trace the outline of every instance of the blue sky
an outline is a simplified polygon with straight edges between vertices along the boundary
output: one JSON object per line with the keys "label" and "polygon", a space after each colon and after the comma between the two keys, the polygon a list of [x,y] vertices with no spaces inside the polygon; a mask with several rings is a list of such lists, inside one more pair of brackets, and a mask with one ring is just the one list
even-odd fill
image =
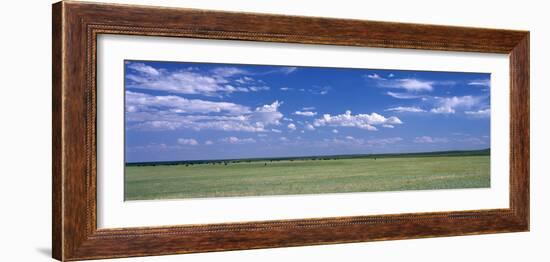
{"label": "blue sky", "polygon": [[481,149],[490,147],[490,73],[442,72],[306,67],[202,63],[133,61],[125,61],[125,150],[126,162],[134,162],[320,155],[414,152]]}

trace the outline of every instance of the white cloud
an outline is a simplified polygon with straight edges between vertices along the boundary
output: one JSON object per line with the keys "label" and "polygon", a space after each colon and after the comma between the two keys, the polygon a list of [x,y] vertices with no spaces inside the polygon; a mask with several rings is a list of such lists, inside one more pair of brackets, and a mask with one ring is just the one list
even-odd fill
{"label": "white cloud", "polygon": [[141,145],[128,147],[128,152],[159,152],[177,149],[181,148],[182,147],[178,145],[174,146],[170,146],[163,143],[159,144],[155,143],[151,143],[146,145]]}
{"label": "white cloud", "polygon": [[337,134],[340,132],[336,129],[334,129],[333,128],[332,133]]}
{"label": "white cloud", "polygon": [[400,99],[413,99],[422,98],[422,96],[418,95],[411,94],[407,93],[401,93],[391,92],[387,92],[387,96],[388,95],[395,98]]}
{"label": "white cloud", "polygon": [[129,62],[129,63],[128,67],[140,73],[147,75],[156,76],[160,75],[160,71],[150,66],[146,65],[143,63],[137,63]]}
{"label": "white cloud", "polygon": [[249,90],[253,92],[263,91],[268,90],[270,90],[270,88],[266,86],[249,86],[248,89]]}
{"label": "white cloud", "polygon": [[377,130],[376,125],[391,125],[402,124],[402,121],[398,118],[394,116],[387,118],[383,116],[376,113],[368,114],[362,114],[352,115],[351,111],[347,110],[344,114],[333,116],[329,114],[323,115],[323,118],[317,119],[315,120],[314,125],[318,127],[321,126],[333,126],[350,127],[354,127],[373,131]]}
{"label": "white cloud", "polygon": [[468,85],[473,86],[478,86],[489,87],[490,85],[490,79],[479,79],[481,80],[476,80],[468,82]]}
{"label": "white cloud", "polygon": [[392,125],[385,124],[381,126],[384,126],[382,127],[389,128],[393,128],[396,126]]}
{"label": "white cloud", "polygon": [[423,136],[419,137],[416,137],[413,142],[416,143],[444,143],[448,142],[448,139],[444,138],[436,138],[428,136]]}
{"label": "white cloud", "polygon": [[408,112],[415,113],[426,112],[426,111],[418,107],[406,107],[398,106],[400,107],[395,107],[386,109],[385,111],[403,112]]}
{"label": "white cloud", "polygon": [[250,120],[254,123],[261,125],[279,125],[280,121],[283,117],[283,114],[278,111],[278,108],[284,103],[276,101],[271,104],[266,105],[256,108],[254,112],[250,116]]}
{"label": "white cloud", "polygon": [[269,130],[265,127],[279,125],[283,115],[278,109],[282,102],[276,101],[271,104],[264,105],[253,110],[245,106],[232,103],[207,101],[195,99],[191,100],[176,96],[155,96],[127,91],[126,120],[129,124],[129,128],[151,130],[162,130],[193,129],[197,130],[208,129],[227,131],[260,132],[265,132]]}
{"label": "white cloud", "polygon": [[199,144],[195,139],[187,138],[180,138],[177,140],[178,144],[182,145],[186,145],[195,146]]}
{"label": "white cloud", "polygon": [[280,137],[279,140],[283,142],[285,142],[289,141],[288,138],[284,137]]}
{"label": "white cloud", "polygon": [[380,87],[384,88],[388,88],[401,89],[405,90],[405,93],[401,93],[389,92],[387,94],[395,98],[401,99],[405,99],[422,98],[415,93],[424,92],[429,92],[433,90],[436,85],[446,86],[455,85],[457,81],[431,81],[414,78],[407,78],[395,79],[393,74],[388,75],[388,79],[382,77],[376,74],[366,76],[369,78],[376,80],[376,84]]}
{"label": "white cloud", "polygon": [[126,79],[131,80],[126,84],[127,88],[131,88],[155,90],[163,91],[182,94],[200,94],[208,96],[213,96],[219,93],[228,93],[240,91],[245,93],[249,89],[239,89],[227,84],[228,82],[214,77],[200,74],[195,72],[185,71],[180,71],[178,72],[170,73],[165,76],[151,77],[145,77],[128,74]]}
{"label": "white cloud", "polygon": [[296,128],[295,124],[291,123],[289,125],[288,123],[288,127],[287,125],[288,129],[292,130],[296,130]]}
{"label": "white cloud", "polygon": [[370,145],[377,145],[381,146],[389,144],[394,144],[404,140],[400,137],[391,137],[393,138],[388,138],[374,139],[366,140],[366,143]]}
{"label": "white cloud", "polygon": [[228,137],[221,139],[221,141],[226,143],[233,144],[242,144],[255,143],[256,141],[255,139],[251,138],[239,138],[232,136],[230,137]]}
{"label": "white cloud", "polygon": [[[371,79],[376,80],[379,87],[388,88],[404,89],[408,92],[432,91],[434,85],[437,83],[433,81],[427,81],[419,79],[412,78],[394,79],[387,79],[380,76],[376,74],[366,76]],[[450,84],[448,83],[440,83],[443,84]]]}
{"label": "white cloud", "polygon": [[257,75],[261,75],[278,74],[283,74],[287,75],[295,72],[299,69],[298,67],[286,66],[284,67],[280,67],[272,70],[260,72],[256,72],[255,74]]}
{"label": "white cloud", "polygon": [[346,136],[344,140],[340,139],[325,139],[325,142],[344,145],[363,146],[371,147],[374,146],[384,146],[390,144],[395,144],[404,140],[400,137],[381,138],[373,139],[361,139],[355,138],[352,136]]}
{"label": "white cloud", "polygon": [[306,90],[307,89],[300,89],[298,90],[303,92],[306,91],[312,94],[317,95],[324,95],[328,94],[331,89],[331,87],[329,86],[315,86],[311,88]]}
{"label": "white cloud", "polygon": [[378,80],[386,80],[386,79],[375,73],[371,74],[366,75],[367,78]]}
{"label": "white cloud", "polygon": [[127,119],[131,124],[128,129],[135,129],[157,131],[167,130],[190,129],[199,130],[206,129],[226,131],[255,132],[264,132],[266,131],[263,126],[254,124],[247,122],[246,118],[242,116],[233,117],[215,116],[182,116],[168,115],[162,116],[167,120],[156,120],[154,115],[141,114],[136,117],[142,117],[141,121],[137,121],[134,119]]}
{"label": "white cloud", "polygon": [[417,79],[407,78],[405,79],[399,79],[384,81],[379,83],[380,86],[388,88],[394,88],[403,89],[410,92],[413,91],[417,92],[422,91],[432,91],[433,89],[434,82],[432,81],[426,81]]}
{"label": "white cloud", "polygon": [[465,114],[475,117],[482,118],[490,117],[491,112],[489,107],[488,109],[484,109],[475,111],[465,111]]}
{"label": "white cloud", "polygon": [[207,142],[206,140],[204,144],[207,145],[212,145],[215,143],[213,141],[209,140],[207,140]]}
{"label": "white cloud", "polygon": [[315,130],[315,127],[313,125],[309,124],[307,124],[306,127],[307,130],[311,131]]}
{"label": "white cloud", "polygon": [[285,74],[290,74],[294,72],[299,68],[296,67],[284,67],[280,69],[281,72]]}
{"label": "white cloud", "polygon": [[126,112],[149,111],[158,111],[160,109],[164,111],[176,113],[218,113],[222,112],[234,115],[239,114],[245,114],[250,112],[249,107],[227,102],[215,102],[196,99],[187,99],[182,97],[170,95],[166,96],[156,96],[129,91],[125,91],[126,107]]}
{"label": "white cloud", "polygon": [[472,107],[476,105],[480,102],[480,98],[471,96],[465,96],[459,97],[455,96],[453,97],[445,97],[441,98],[441,97],[436,98],[438,106],[430,110],[430,112],[440,114],[453,114],[457,111],[455,110],[461,108],[467,109]]}
{"label": "white cloud", "polygon": [[232,67],[219,67],[211,70],[215,77],[217,77],[224,78],[233,76],[238,75],[248,74],[248,72],[244,70],[238,68]]}
{"label": "white cloud", "polygon": [[282,133],[282,131],[278,129],[273,129],[275,128],[271,129],[272,132],[277,133]]}
{"label": "white cloud", "polygon": [[455,112],[455,110],[453,108],[449,107],[437,107],[439,108],[434,108],[430,110],[430,112],[438,114],[454,114]]}
{"label": "white cloud", "polygon": [[[135,63],[131,62],[128,66],[130,70],[126,76],[127,81],[126,88],[139,89],[156,90],[179,94],[196,94],[208,96],[218,96],[221,94],[226,94],[236,92],[255,92],[269,89],[269,87],[262,85],[256,85],[254,80],[250,77],[245,76],[237,79],[232,78],[241,75],[249,73],[238,68],[228,67],[222,67],[216,68],[208,72],[199,72],[195,69],[191,68],[169,71],[165,69],[160,69],[140,63]],[[238,86],[243,84],[255,84],[252,86]]]}
{"label": "white cloud", "polygon": [[462,143],[466,143],[476,145],[481,145],[486,144],[489,142],[485,139],[487,138],[483,139],[475,137],[468,137],[466,138],[458,139],[456,140]]}
{"label": "white cloud", "polygon": [[307,111],[296,111],[293,113],[294,115],[307,116],[309,117],[317,115],[317,112]]}
{"label": "white cloud", "polygon": [[254,79],[250,77],[246,76],[242,77],[234,81],[240,84],[244,84],[254,82]]}
{"label": "white cloud", "polygon": [[280,90],[282,91],[286,91],[293,90],[291,88],[287,87],[281,87]]}
{"label": "white cloud", "polygon": [[315,110],[315,107],[311,106],[309,107],[303,107],[302,110],[305,111],[310,111]]}

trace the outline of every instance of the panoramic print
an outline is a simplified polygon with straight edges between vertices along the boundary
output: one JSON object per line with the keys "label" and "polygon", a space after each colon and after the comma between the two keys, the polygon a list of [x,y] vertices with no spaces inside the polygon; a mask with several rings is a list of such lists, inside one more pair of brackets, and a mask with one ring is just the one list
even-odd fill
{"label": "panoramic print", "polygon": [[147,61],[126,60],[125,65],[125,200],[143,200],[366,192],[476,188],[490,188],[490,73],[480,73],[287,66]]}

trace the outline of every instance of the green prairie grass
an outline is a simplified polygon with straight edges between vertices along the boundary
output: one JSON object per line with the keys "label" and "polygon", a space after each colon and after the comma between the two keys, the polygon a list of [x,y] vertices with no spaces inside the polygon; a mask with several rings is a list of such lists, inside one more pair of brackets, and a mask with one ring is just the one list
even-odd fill
{"label": "green prairie grass", "polygon": [[323,160],[305,160],[255,161],[224,164],[168,165],[146,166],[125,166],[125,200],[134,200],[200,198],[246,196],[309,194],[356,192],[419,190],[472,188],[483,188],[490,187],[490,155],[480,156],[435,156],[372,158],[358,158]]}

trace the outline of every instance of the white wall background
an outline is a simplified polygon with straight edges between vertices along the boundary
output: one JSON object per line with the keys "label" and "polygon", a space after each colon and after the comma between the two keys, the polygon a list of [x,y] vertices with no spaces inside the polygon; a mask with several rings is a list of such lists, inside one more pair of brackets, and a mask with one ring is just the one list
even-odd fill
{"label": "white wall background", "polygon": [[[531,30],[531,196],[532,200],[531,233],[521,233],[395,241],[227,252],[127,259],[122,261],[282,261],[299,260],[332,261],[404,261],[549,261],[550,255],[545,250],[550,242],[550,192],[547,188],[550,184],[547,150],[550,146],[548,117],[550,93],[548,75],[546,71],[550,70],[550,31],[545,1],[526,0],[522,1],[441,1],[407,0],[361,1],[270,0],[258,1],[237,0],[227,1],[205,0],[199,1],[171,0],[155,1],[137,0],[103,1],[110,2],[148,4],[226,10],[379,20]],[[10,1],[3,3],[0,13],[0,27],[2,35],[0,42],[0,160],[0,201],[1,205],[0,226],[1,261],[48,261],[51,253],[51,163],[51,21],[50,1],[36,1]]]}

